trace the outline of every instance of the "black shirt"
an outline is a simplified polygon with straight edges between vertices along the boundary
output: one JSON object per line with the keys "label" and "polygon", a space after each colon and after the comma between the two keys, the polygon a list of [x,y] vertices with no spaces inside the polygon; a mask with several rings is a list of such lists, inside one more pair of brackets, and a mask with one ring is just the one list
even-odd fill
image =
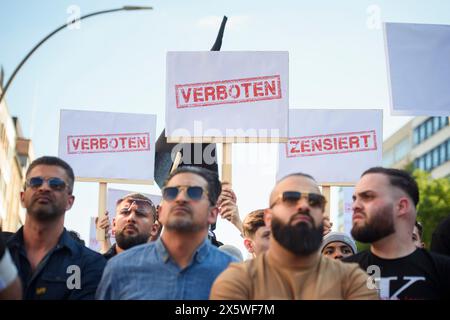
{"label": "black shirt", "polygon": [[450,256],[450,216],[442,221],[437,227],[433,233],[431,242],[430,251]]}
{"label": "black shirt", "polygon": [[104,253],[103,256],[106,260],[108,260],[115,256],[116,254],[117,256],[116,245],[115,243],[114,243],[107,252]]}
{"label": "black shirt", "polygon": [[7,240],[7,244],[13,260],[17,267],[22,282],[24,299],[33,300],[49,299],[54,300],[79,299],[94,299],[97,286],[101,278],[106,261],[99,253],[95,252],[75,241],[65,229],[59,239],[58,243],[41,261],[33,273],[25,250],[23,236],[23,227]]}
{"label": "black shirt", "polygon": [[439,254],[431,253],[423,249],[416,249],[414,252],[407,256],[395,259],[384,259],[375,255],[368,250],[359,253],[342,260],[345,262],[356,262],[375,280],[375,284],[378,286],[379,294],[381,299],[398,299],[403,300],[426,299],[450,299],[450,258]]}

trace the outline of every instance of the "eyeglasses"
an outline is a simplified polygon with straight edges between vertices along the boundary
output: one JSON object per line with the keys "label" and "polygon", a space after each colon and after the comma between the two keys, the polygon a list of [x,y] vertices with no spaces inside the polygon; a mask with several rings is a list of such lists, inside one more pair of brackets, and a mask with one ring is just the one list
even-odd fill
{"label": "eyeglasses", "polygon": [[118,201],[118,204],[125,200],[127,201],[128,206],[121,208],[119,212],[122,214],[129,213],[132,209],[133,205],[135,207],[134,211],[139,215],[144,215],[146,216],[151,214],[156,219],[155,215],[156,211],[154,205],[151,201],[143,199],[126,198],[126,199],[122,199]]}
{"label": "eyeglasses", "polygon": [[66,187],[66,182],[63,180],[59,178],[55,177],[50,178],[36,177],[32,177],[26,181],[26,186],[35,189],[40,187],[45,183],[43,182],[47,182],[49,187],[53,190],[57,191],[61,191],[65,189]]}
{"label": "eyeglasses", "polygon": [[187,195],[190,200],[197,201],[201,200],[203,194],[208,195],[208,191],[199,186],[189,186],[183,185],[181,186],[165,187],[162,193],[163,199],[167,201],[171,201],[175,200],[178,195],[180,191],[185,190]]}
{"label": "eyeglasses", "polygon": [[272,208],[281,200],[285,205],[290,206],[295,206],[300,199],[303,198],[307,199],[309,206],[314,207],[318,207],[323,208],[326,203],[326,199],[323,195],[315,193],[309,193],[294,191],[286,191],[279,195],[275,201],[269,208]]}

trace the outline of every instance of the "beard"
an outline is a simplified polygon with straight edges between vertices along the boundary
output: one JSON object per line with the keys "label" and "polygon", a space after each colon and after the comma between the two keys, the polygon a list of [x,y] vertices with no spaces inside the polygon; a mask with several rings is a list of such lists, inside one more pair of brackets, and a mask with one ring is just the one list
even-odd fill
{"label": "beard", "polygon": [[351,234],[354,239],[363,243],[372,243],[377,241],[394,233],[395,230],[392,213],[392,206],[386,205],[385,207],[381,208],[377,211],[361,225],[354,224],[351,231]]}
{"label": "beard", "polygon": [[[172,208],[169,214],[170,216],[165,226],[164,226],[166,230],[176,231],[182,233],[191,233],[200,231],[208,227],[208,223],[202,224],[195,224],[193,218],[194,213],[190,207],[186,206],[177,206]],[[176,216],[171,212],[181,208],[186,211],[182,216]]]}
{"label": "beard", "polygon": [[271,228],[272,234],[276,241],[282,245],[286,249],[297,256],[306,256],[318,251],[321,245],[323,236],[323,223],[316,228],[314,225],[310,226],[305,222],[300,222],[294,225],[291,225],[291,221],[299,214],[303,214],[310,217],[309,212],[302,211],[291,217],[291,218],[287,224],[283,224],[281,220],[274,216],[272,218]]}
{"label": "beard", "polygon": [[150,235],[151,234],[145,234],[139,233],[135,235],[127,235],[122,231],[118,232],[116,232],[115,236],[117,245],[121,248],[121,249],[126,250],[135,246],[146,243],[148,242]]}
{"label": "beard", "polygon": [[49,222],[57,220],[59,217],[63,216],[65,212],[65,208],[63,208],[52,200],[45,204],[38,203],[39,199],[32,199],[31,205],[27,207],[27,214],[34,218],[38,221],[43,222]]}

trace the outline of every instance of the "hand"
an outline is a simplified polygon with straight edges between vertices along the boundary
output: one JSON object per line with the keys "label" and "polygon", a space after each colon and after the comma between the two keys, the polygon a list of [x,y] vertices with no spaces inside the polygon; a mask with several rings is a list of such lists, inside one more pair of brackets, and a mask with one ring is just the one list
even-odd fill
{"label": "hand", "polygon": [[222,192],[219,197],[218,201],[219,211],[220,216],[224,219],[226,219],[232,223],[242,234],[242,222],[240,218],[239,211],[236,202],[237,198],[235,194],[232,189],[224,185]]}
{"label": "hand", "polygon": [[104,217],[101,218],[99,222],[98,216],[95,220],[97,229],[104,229],[105,233],[105,235],[108,239],[109,235],[110,223],[108,213],[108,211],[106,211]]}
{"label": "hand", "polygon": [[323,236],[324,236],[331,232],[331,231],[333,224],[330,220],[329,217],[324,217],[323,220]]}

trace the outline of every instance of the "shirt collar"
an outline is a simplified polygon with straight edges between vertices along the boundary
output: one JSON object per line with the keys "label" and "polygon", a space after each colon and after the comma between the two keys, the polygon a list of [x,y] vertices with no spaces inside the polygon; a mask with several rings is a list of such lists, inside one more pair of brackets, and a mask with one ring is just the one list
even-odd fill
{"label": "shirt collar", "polygon": [[[77,248],[77,244],[75,240],[70,235],[64,227],[64,229],[62,235],[61,235],[57,244],[54,249],[57,250],[63,248],[68,248],[71,252],[73,254],[76,252]],[[23,230],[23,225],[18,231],[9,238],[7,242],[10,246],[18,248],[19,247],[24,247]]]}
{"label": "shirt collar", "polygon": [[[199,245],[195,251],[193,259],[194,259],[199,263],[201,263],[206,257],[212,245],[207,237],[205,237],[204,241]],[[160,237],[155,241],[155,245],[157,253],[164,263],[167,263],[170,257],[170,255]]]}

